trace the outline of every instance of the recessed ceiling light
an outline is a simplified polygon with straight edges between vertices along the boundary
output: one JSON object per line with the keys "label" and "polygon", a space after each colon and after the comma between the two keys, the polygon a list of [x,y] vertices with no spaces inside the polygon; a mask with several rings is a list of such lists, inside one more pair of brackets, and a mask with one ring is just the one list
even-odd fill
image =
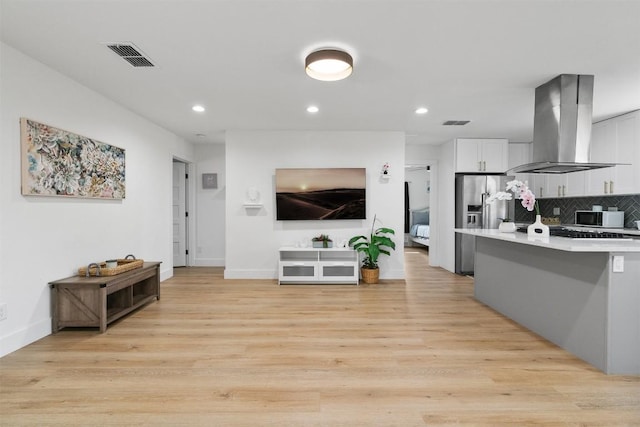
{"label": "recessed ceiling light", "polygon": [[416,115],[417,114],[426,114],[428,111],[429,110],[425,107],[420,107],[415,110]]}
{"label": "recessed ceiling light", "polygon": [[203,106],[199,105],[194,105],[192,108],[193,111],[198,112],[204,112],[205,110],[205,108]]}
{"label": "recessed ceiling light", "polygon": [[353,68],[353,58],[347,53],[343,51],[335,49],[323,49],[311,53],[306,57],[305,64],[305,70],[308,76],[321,81],[334,81],[341,80],[351,75]]}
{"label": "recessed ceiling light", "polygon": [[319,110],[320,109],[316,106],[312,106],[314,105],[307,107],[307,112],[312,113],[317,113]]}

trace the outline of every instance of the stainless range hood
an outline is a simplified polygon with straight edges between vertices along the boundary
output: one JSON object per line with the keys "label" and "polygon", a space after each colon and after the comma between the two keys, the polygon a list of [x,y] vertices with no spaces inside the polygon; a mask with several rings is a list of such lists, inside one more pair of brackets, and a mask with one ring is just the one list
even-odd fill
{"label": "stainless range hood", "polygon": [[506,174],[522,173],[560,174],[615,166],[615,164],[589,163],[589,149],[591,136],[592,118],[592,106],[594,75],[584,75],[562,74],[535,89],[535,107],[533,153],[533,162],[510,169]]}

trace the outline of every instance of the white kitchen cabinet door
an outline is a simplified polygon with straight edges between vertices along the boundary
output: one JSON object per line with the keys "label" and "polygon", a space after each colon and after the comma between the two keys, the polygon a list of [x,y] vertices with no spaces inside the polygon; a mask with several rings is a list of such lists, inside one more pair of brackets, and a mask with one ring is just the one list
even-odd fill
{"label": "white kitchen cabinet door", "polygon": [[563,197],[581,197],[585,195],[586,188],[587,172],[585,171],[581,171],[579,172],[574,172],[565,174],[566,178],[565,184],[565,188],[563,190]]}
{"label": "white kitchen cabinet door", "polygon": [[455,147],[456,149],[456,172],[482,172],[482,167],[479,140],[473,139],[457,139]]}
{"label": "white kitchen cabinet door", "polygon": [[456,140],[455,148],[456,152],[456,172],[467,172],[476,173],[480,172],[495,173],[503,173],[507,170],[508,160],[508,140],[504,139],[468,139],[462,138]]}
{"label": "white kitchen cabinet door", "polygon": [[563,197],[564,192],[566,192],[566,174],[555,174],[547,176],[547,189],[548,197],[554,198]]}
{"label": "white kitchen cabinet door", "polygon": [[612,178],[609,190],[611,194],[631,194],[640,193],[640,129],[640,111],[634,113],[621,116],[616,118],[615,124],[616,136],[616,155],[615,162],[621,164],[611,168]]}
{"label": "white kitchen cabinet door", "polygon": [[[590,151],[590,161],[597,163],[614,163],[615,126],[611,119],[597,123],[593,124]],[[610,168],[605,168],[591,170],[587,172],[586,195],[601,195],[608,194],[609,181],[611,180],[611,172]]]}
{"label": "white kitchen cabinet door", "polygon": [[544,189],[543,193],[545,198],[581,197],[585,195],[585,187],[586,173],[583,171],[579,172],[572,172],[564,174],[552,174],[546,175],[546,182],[540,184]]}
{"label": "white kitchen cabinet door", "polygon": [[613,167],[593,170],[587,172],[586,189],[586,195],[636,194],[640,192],[640,110],[597,123],[593,125],[591,145],[591,162],[618,163],[618,165]]}
{"label": "white kitchen cabinet door", "polygon": [[541,174],[531,174],[531,177],[529,187],[536,197],[537,198],[547,198],[554,197],[548,189],[547,175]]}
{"label": "white kitchen cabinet door", "polygon": [[491,139],[489,140],[482,140],[481,145],[481,155],[484,168],[484,172],[499,173],[504,173],[508,168],[508,141],[504,139]]}

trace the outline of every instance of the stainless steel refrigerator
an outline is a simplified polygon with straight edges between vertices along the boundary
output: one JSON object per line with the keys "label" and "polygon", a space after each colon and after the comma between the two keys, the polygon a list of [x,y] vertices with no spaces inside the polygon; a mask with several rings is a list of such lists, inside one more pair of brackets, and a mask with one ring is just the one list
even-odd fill
{"label": "stainless steel refrigerator", "polygon": [[[499,191],[506,191],[506,183],[514,178],[510,176],[500,175],[472,175],[456,174],[455,186],[456,190],[455,205],[455,228],[497,229],[502,219],[507,218],[514,219],[514,200],[507,201],[497,200],[492,203],[486,203],[487,197]],[[455,252],[455,272],[459,274],[474,274],[475,237],[464,234],[456,233]]]}

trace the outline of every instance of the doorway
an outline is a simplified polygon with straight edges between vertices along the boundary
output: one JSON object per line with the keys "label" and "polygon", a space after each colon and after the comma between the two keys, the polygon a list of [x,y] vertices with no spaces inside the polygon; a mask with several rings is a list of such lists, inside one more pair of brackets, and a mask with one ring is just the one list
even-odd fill
{"label": "doorway", "polygon": [[188,266],[188,213],[187,209],[188,185],[187,163],[174,159],[173,164],[172,204],[173,267],[184,267]]}
{"label": "doorway", "polygon": [[436,160],[428,160],[423,163],[405,164],[405,215],[406,219],[405,230],[408,226],[404,241],[407,248],[414,248],[428,253],[428,262],[430,266],[438,266],[438,258],[439,254],[438,245],[438,230],[437,226],[438,220],[437,203],[438,199],[437,186],[438,165]]}

